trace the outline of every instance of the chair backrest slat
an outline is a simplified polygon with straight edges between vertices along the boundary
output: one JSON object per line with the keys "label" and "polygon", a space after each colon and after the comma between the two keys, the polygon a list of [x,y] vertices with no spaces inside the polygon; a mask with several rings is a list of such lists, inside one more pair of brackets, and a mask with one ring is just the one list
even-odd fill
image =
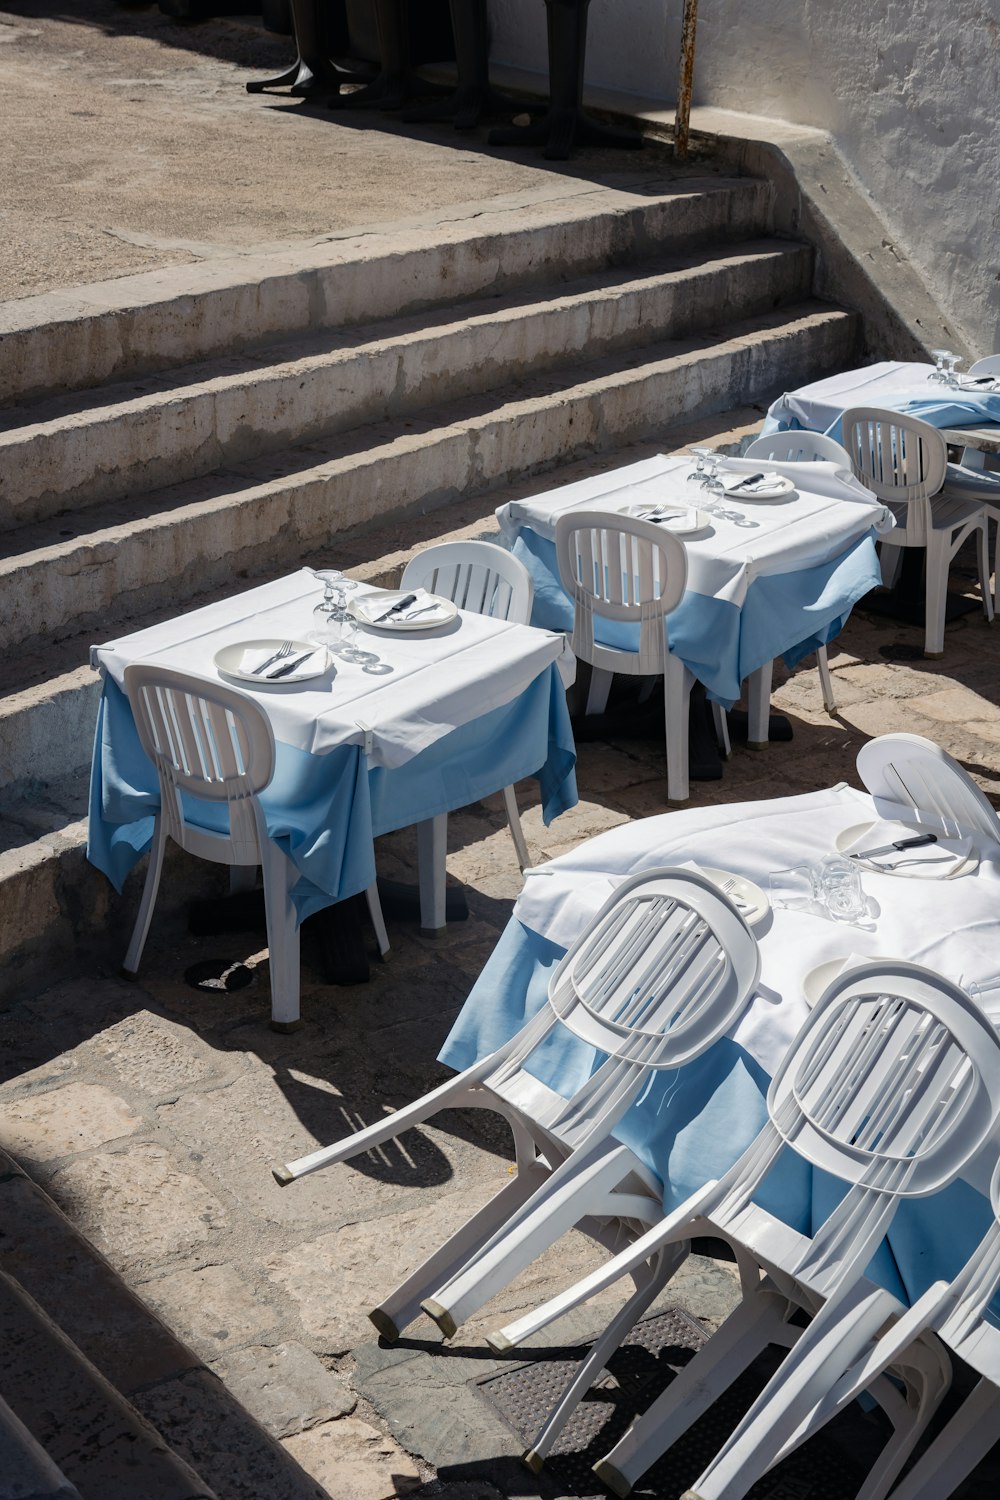
{"label": "chair backrest slat", "polygon": [[520,624],[530,624],[533,595],[533,581],[526,567],[508,551],[494,543],[481,541],[443,543],[426,549],[408,561],[401,578],[401,587],[405,589],[422,588],[451,600],[460,608],[475,613]]}
{"label": "chair backrest slat", "polygon": [[747,447],[743,458],[779,462],[810,462],[828,460],[847,470],[851,471],[851,457],[844,447],[826,434],[805,430],[792,429],[760,436]]}
{"label": "chair backrest slat", "polygon": [[911,824],[953,838],[970,837],[981,855],[1000,842],[1000,820],[982,791],[960,765],[940,747],[921,736],[903,733],[881,736],[862,747],[857,756],[858,771],[875,804],[879,817]]}

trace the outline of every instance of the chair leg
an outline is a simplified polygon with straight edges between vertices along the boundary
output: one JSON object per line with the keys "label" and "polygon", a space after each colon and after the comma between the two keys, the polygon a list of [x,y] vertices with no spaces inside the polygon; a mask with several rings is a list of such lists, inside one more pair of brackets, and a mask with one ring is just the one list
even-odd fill
{"label": "chair leg", "polygon": [[882,542],[879,547],[881,580],[883,588],[890,589],[894,586],[902,561],[902,547]]}
{"label": "chair leg", "polygon": [[161,876],[167,838],[161,815],[157,814],[154,825],[153,839],[150,850],[146,876],[138,913],[126,956],[122,967],[127,974],[135,974],[138,970],[149,927]]}
{"label": "chair leg", "polygon": [[513,786],[506,786],[502,793],[512,839],[514,845],[519,867],[522,873],[530,866],[530,859],[520,820],[519,811]]}
{"label": "chair leg", "polygon": [[375,934],[380,954],[384,957],[391,947],[384,918],[381,907],[377,883],[373,883],[365,892],[369,915]]}
{"label": "chair leg", "polygon": [[832,715],[836,714],[836,703],[828,659],[827,649],[825,645],[818,647],[816,654],[819,675],[824,706],[828,714]]}
{"label": "chair leg", "polygon": [[726,710],[718,702],[712,702],[711,706],[717,741],[723,760],[731,757],[731,744]]}
{"label": "chair leg", "polygon": [[928,537],[926,566],[925,633],[924,657],[939,658],[944,655],[944,635],[950,555],[950,550],[940,535],[933,533]]}
{"label": "chair leg", "polygon": [[585,711],[587,715],[601,714],[605,711],[614,675],[611,671],[592,667],[590,684]]}
{"label": "chair leg", "polygon": [[981,590],[985,614],[987,621],[992,622],[994,615],[994,603],[993,594],[990,587],[990,576],[988,534],[989,526],[988,519],[984,517],[977,535],[977,549]]}
{"label": "chair leg", "polygon": [[766,747],[769,737],[769,723],[773,668],[773,661],[769,661],[752,674],[747,681],[748,711],[748,747],[754,749],[762,749]]}
{"label": "chair leg", "polygon": [[300,1013],[299,935],[297,914],[290,894],[298,876],[295,867],[276,846],[270,844],[262,852],[262,864],[271,984],[271,1028],[278,1031],[293,1031],[301,1025]]}
{"label": "chair leg", "polygon": [[668,652],[664,675],[664,700],[667,780],[667,800],[672,803],[687,802],[689,794],[689,726],[690,692],[695,679],[678,657]]}
{"label": "chair leg", "polygon": [[966,1399],[955,1415],[893,1492],[893,1500],[941,1500],[952,1493],[994,1445],[997,1433],[997,1406],[1000,1395],[993,1383],[984,1377]]}
{"label": "chair leg", "polygon": [[429,932],[439,931],[446,926],[446,864],[447,842],[447,812],[417,824],[419,890],[421,931]]}

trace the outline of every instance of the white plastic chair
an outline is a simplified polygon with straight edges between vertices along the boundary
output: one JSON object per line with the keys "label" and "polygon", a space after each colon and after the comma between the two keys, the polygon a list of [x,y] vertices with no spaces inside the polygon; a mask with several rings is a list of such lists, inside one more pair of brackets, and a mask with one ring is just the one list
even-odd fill
{"label": "white plastic chair", "polygon": [[977,1385],[893,1493],[893,1500],[946,1500],[995,1444],[1000,1426],[1000,1329],[987,1316],[987,1309],[1000,1288],[1000,1165],[998,1161],[989,1189],[995,1221],[953,1282],[938,1281],[879,1339],[868,1357],[853,1368],[812,1414],[815,1422],[828,1420],[885,1371],[905,1358],[914,1341],[932,1332],[980,1376]]}
{"label": "white plastic chair", "polygon": [[[681,540],[650,522],[619,514],[587,510],[568,512],[557,519],[555,539],[561,584],[574,602],[574,625],[570,643],[576,656],[590,664],[592,671],[586,713],[603,713],[615,672],[641,676],[663,675],[668,801],[679,803],[688,799],[688,725],[690,692],[695,680],[682,661],[669,650],[668,617],[683,597],[687,576],[687,555]],[[595,621],[600,619],[639,626],[639,647],[634,651],[597,642]],[[722,706],[713,703],[716,732],[724,752],[729,752],[728,731]]]}
{"label": "white plastic chair", "polygon": [[995,354],[981,358],[972,364],[966,375],[973,377],[988,375],[1000,376],[1000,354]]}
{"label": "white plastic chair", "polygon": [[880,819],[897,821],[954,838],[971,837],[978,853],[985,856],[1000,843],[1000,820],[986,797],[961,765],[939,746],[923,737],[904,732],[877,737],[862,747],[856,761],[860,777],[872,797]]}
{"label": "white plastic chair", "polygon": [[[526,625],[530,623],[534,586],[529,570],[506,549],[487,541],[457,541],[438,544],[416,555],[404,567],[400,586],[404,589],[422,588],[452,600],[460,608],[490,617]],[[432,848],[431,859],[435,865],[434,890],[428,899],[435,916],[422,924],[432,928],[444,925],[444,865],[447,843],[447,812],[432,821],[431,829],[425,834]],[[530,861],[513,786],[504,787],[502,794],[519,867],[523,873]]]}
{"label": "white plastic chair", "polygon": [[[272,1026],[282,1031],[296,1028],[299,1022],[299,946],[297,917],[290,893],[299,876],[293,864],[269,837],[259,796],[273,778],[275,755],[274,735],[265,711],[250,697],[237,689],[173,669],[140,663],[125,667],[124,682],[141,746],[156,768],[160,787],[160,807],[156,817],[145,882],[137,918],[123,966],[130,975],[138,971],[154,907],[168,837],[195,856],[231,867],[236,886],[259,864],[262,870],[272,993]],[[213,831],[189,821],[183,799],[226,805],[229,833]],[[375,886],[366,893],[381,952],[389,947]]]}
{"label": "white plastic chair", "polygon": [[[900,1198],[930,1195],[950,1182],[990,1137],[1000,1116],[1000,1041],[980,1011],[958,987],[913,964],[881,960],[852,969],[828,987],[774,1076],[768,1095],[769,1123],[728,1174],[697,1192],[625,1252],[562,1295],[502,1330],[508,1349],[649,1258],[662,1260],[670,1247],[700,1234],[718,1235],[757,1263],[763,1279],[743,1278],[743,1303],[594,1470],[615,1493],[625,1497],[638,1477],[697,1419],[769,1342],[792,1345],[774,1377],[684,1500],[740,1500],[763,1474],[816,1429],[823,1399],[870,1351],[887,1321],[906,1310],[896,1298],[865,1278],[864,1271],[888,1229]],[[908,1383],[905,1396],[886,1380],[871,1385],[895,1430],[860,1492],[867,1500],[883,1497],[949,1382],[948,1361],[932,1338],[911,1346],[895,1373]],[[754,1201],[759,1187],[786,1147],[848,1185],[843,1199],[811,1236],[794,1230]],[[527,1456],[536,1468],[600,1368],[601,1347],[587,1358]],[[801,1333],[788,1327],[787,1314],[798,1307],[814,1316]]]}
{"label": "white plastic chair", "polygon": [[[730,1028],[754,991],[760,970],[756,941],[731,902],[694,871],[660,870],[637,876],[620,886],[559,965],[549,984],[547,1004],[505,1045],[420,1100],[335,1145],[313,1153],[273,1173],[281,1184],[379,1146],[444,1109],[468,1105],[493,1109],[509,1120],[515,1139],[517,1174],[505,1187],[369,1314],[380,1334],[393,1340],[424,1308],[447,1334],[575,1223],[612,1252],[662,1215],[662,1182],[610,1133],[655,1071],[676,1069],[699,1055]],[[529,1059],[550,1034],[562,1028],[607,1057],[568,1100],[528,1072]],[[634,1302],[640,1312],[656,1290],[640,1269]],[[687,1255],[686,1246],[669,1252],[675,1265]]]}
{"label": "white plastic chair", "polygon": [[990,590],[987,513],[982,501],[965,499],[942,491],[948,472],[946,443],[941,433],[927,423],[895,411],[858,407],[845,412],[842,419],[843,438],[856,476],[894,511],[896,527],[882,536],[883,559],[900,547],[920,547],[926,549],[925,657],[943,656],[948,577],[951,560],[969,535],[977,533],[980,580],[986,619],[993,619],[993,601]]}
{"label": "white plastic chair", "polygon": [[[843,467],[848,473],[852,472],[850,456],[842,445],[823,433],[791,430],[758,437],[749,446],[743,456],[747,458],[758,458],[762,461],[811,462],[829,460]],[[817,647],[816,656],[824,707],[831,716],[836,713],[836,703],[829,666],[827,649],[825,645]],[[766,682],[770,698],[770,675]]]}

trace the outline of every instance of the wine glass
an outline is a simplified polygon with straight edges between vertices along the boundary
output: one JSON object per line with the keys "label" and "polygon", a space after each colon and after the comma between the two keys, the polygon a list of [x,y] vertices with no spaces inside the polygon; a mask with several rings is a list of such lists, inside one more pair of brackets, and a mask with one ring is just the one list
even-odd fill
{"label": "wine glass", "polygon": [[945,368],[945,362],[950,356],[950,351],[943,349],[935,349],[930,351],[935,361],[935,369],[927,377],[928,381],[942,383],[946,383],[947,379]]}
{"label": "wine glass", "polygon": [[323,598],[313,607],[313,614],[333,618],[339,608],[343,608],[343,599],[338,606],[337,591],[342,591],[346,581],[341,570],[334,568],[325,568],[321,569],[309,569],[322,584],[324,589]]}
{"label": "wine glass", "polygon": [[707,480],[706,461],[713,457],[713,450],[706,447],[691,447],[688,452],[697,459],[696,469],[687,476],[687,482],[698,482],[704,487]]}
{"label": "wine glass", "polygon": [[946,383],[951,389],[959,389],[959,380],[957,372],[957,367],[964,362],[964,357],[953,353],[949,353],[946,358],[947,367],[946,379]]}

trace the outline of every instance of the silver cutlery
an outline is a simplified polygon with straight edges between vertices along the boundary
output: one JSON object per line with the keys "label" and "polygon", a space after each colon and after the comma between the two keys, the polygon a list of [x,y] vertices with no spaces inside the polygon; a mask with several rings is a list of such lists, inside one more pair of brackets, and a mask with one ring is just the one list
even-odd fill
{"label": "silver cutlery", "polygon": [[438,610],[439,607],[437,603],[431,603],[420,608],[420,609],[409,612],[404,618],[408,621],[415,619],[424,613]]}
{"label": "silver cutlery", "polygon": [[937,834],[927,833],[896,841],[883,846],[850,854],[851,859],[871,859],[875,857],[935,843],[937,842]]}
{"label": "silver cutlery", "polygon": [[411,594],[398,601],[384,613],[374,619],[372,623],[380,623],[410,606],[416,602],[417,594]]}
{"label": "silver cutlery", "polygon": [[290,655],[293,648],[293,644],[291,640],[286,640],[276,652],[252,670],[251,675],[260,675],[276,662]]}
{"label": "silver cutlery", "polygon": [[267,680],[276,680],[288,675],[299,667],[315,653],[315,648],[301,655],[294,660],[267,674]]}

